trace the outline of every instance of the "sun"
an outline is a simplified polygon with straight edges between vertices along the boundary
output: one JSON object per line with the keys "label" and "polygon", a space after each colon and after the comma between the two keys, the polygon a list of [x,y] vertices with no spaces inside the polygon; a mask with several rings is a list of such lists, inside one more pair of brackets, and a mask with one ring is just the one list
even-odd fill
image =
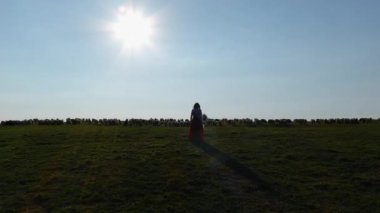
{"label": "sun", "polygon": [[111,33],[115,39],[121,42],[121,46],[123,51],[132,52],[138,51],[143,48],[152,46],[152,38],[154,31],[153,18],[146,16],[140,11],[135,9],[122,6],[118,9],[117,14],[116,20],[109,24],[108,28]]}

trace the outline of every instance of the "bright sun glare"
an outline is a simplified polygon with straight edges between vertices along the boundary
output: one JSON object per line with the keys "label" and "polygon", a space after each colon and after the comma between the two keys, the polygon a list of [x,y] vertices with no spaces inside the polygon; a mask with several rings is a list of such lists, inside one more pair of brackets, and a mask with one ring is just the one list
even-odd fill
{"label": "bright sun glare", "polygon": [[109,28],[115,39],[119,40],[121,42],[123,51],[132,52],[140,50],[145,47],[148,47],[152,45],[152,41],[151,40],[154,32],[153,23],[153,18],[145,16],[140,11],[122,6],[119,9],[117,13],[117,19],[112,23],[110,23]]}

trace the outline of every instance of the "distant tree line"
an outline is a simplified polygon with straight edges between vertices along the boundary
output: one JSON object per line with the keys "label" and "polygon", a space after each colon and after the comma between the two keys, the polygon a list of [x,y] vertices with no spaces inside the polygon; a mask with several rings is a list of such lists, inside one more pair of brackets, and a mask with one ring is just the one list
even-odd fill
{"label": "distant tree line", "polygon": [[[11,120],[1,121],[0,125],[5,126],[37,125],[93,125],[116,126],[122,125],[127,126],[146,126],[169,127],[189,127],[191,122],[187,119],[158,119],[154,118],[148,119],[128,119],[124,120],[116,119],[101,119],[67,118],[66,120],[56,119],[38,119],[16,120]],[[376,122],[380,122],[380,118],[376,119],[370,118],[345,118],[323,119],[313,119],[309,120],[305,119],[255,119],[251,119],[247,118],[243,119],[211,119],[204,115],[204,122],[205,126],[249,126],[253,127],[258,126],[288,126],[311,125],[340,124],[356,124]]]}

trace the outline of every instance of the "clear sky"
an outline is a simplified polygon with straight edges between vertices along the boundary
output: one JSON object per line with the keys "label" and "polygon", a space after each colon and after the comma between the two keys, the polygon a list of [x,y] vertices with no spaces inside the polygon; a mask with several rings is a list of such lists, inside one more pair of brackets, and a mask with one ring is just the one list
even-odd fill
{"label": "clear sky", "polygon": [[[199,102],[204,113],[213,118],[307,118],[380,117],[380,1],[376,0],[230,0],[152,0],[130,1],[76,0],[55,1],[49,0],[0,0],[0,120],[39,118],[151,118],[188,118],[193,104]],[[137,9],[152,20],[154,29],[150,44],[136,51],[125,51],[122,45],[108,29],[109,24],[115,22],[120,6]]]}

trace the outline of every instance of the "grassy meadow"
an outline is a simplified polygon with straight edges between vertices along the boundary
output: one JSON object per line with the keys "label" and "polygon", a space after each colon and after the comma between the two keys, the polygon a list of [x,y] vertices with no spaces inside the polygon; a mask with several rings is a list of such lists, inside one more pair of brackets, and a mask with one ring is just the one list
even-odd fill
{"label": "grassy meadow", "polygon": [[183,127],[136,127],[83,125],[41,126],[37,125],[8,127],[0,125],[0,212],[211,212],[277,212],[281,211],[310,212],[380,212],[380,123],[353,125],[326,125],[290,127],[205,127],[205,144],[190,143],[187,137],[188,129]]}

